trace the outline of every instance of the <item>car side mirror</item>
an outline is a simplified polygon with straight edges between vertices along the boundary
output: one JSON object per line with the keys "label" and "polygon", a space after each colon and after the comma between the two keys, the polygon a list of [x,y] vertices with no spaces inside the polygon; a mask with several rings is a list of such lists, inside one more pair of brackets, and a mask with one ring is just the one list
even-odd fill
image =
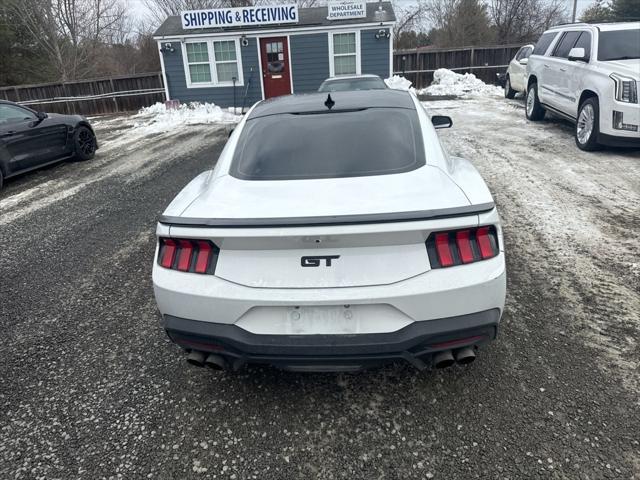
{"label": "car side mirror", "polygon": [[48,117],[47,113],[39,111],[36,114],[37,117],[40,122]]}
{"label": "car side mirror", "polygon": [[587,56],[586,58],[585,48],[575,47],[570,50],[568,57],[568,61],[582,61],[587,62],[588,60]]}
{"label": "car side mirror", "polygon": [[523,58],[519,60],[519,63],[522,65],[527,65],[528,63],[528,58]]}
{"label": "car side mirror", "polygon": [[438,129],[445,128],[450,128],[453,124],[452,119],[448,116],[435,115],[431,117],[432,125],[433,123],[434,128]]}

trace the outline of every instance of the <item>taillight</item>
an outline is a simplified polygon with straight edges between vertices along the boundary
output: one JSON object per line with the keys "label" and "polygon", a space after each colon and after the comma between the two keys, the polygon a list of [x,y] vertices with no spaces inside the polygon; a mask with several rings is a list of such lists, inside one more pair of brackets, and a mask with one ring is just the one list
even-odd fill
{"label": "taillight", "polygon": [[219,251],[218,247],[210,241],[206,240],[180,239],[165,238],[161,237],[159,240],[158,264],[162,267],[180,271],[207,274],[212,274],[214,273]]}
{"label": "taillight", "polygon": [[430,262],[432,268],[441,268],[471,263],[491,258],[497,256],[499,251],[497,232],[495,226],[490,225],[477,228],[471,228],[432,233],[426,241],[426,245]]}

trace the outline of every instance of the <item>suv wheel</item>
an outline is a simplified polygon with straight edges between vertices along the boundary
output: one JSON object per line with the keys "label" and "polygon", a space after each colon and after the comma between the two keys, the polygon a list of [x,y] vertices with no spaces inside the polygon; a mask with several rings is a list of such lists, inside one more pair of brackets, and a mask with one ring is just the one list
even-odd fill
{"label": "suv wheel", "polygon": [[599,131],[599,106],[597,97],[592,97],[585,100],[580,106],[577,119],[575,133],[575,140],[577,145],[581,150],[590,151],[597,150],[600,146],[597,142]]}
{"label": "suv wheel", "polygon": [[513,99],[515,96],[517,92],[511,88],[511,85],[509,76],[507,76],[505,82],[504,90],[505,98],[509,99]]}
{"label": "suv wheel", "polygon": [[537,89],[537,83],[532,83],[529,87],[527,92],[525,110],[527,119],[533,121],[538,121],[543,119],[545,115],[545,110],[540,103],[538,98]]}

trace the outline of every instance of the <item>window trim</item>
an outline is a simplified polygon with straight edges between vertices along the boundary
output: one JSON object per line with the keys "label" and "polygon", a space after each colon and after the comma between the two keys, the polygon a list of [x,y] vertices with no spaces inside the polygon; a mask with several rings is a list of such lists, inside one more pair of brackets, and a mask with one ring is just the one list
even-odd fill
{"label": "window trim", "polygon": [[[183,60],[183,67],[187,88],[210,88],[233,87],[233,82],[218,82],[217,63],[233,63],[233,61],[224,61],[217,62],[215,58],[215,53],[213,43],[218,42],[233,41],[236,49],[236,59],[238,71],[238,79],[235,86],[244,86],[242,59],[240,43],[238,37],[211,37],[209,38],[197,38],[186,40],[181,43],[181,48]],[[191,81],[189,65],[202,64],[206,64],[207,62],[197,62],[189,63],[187,56],[186,45],[192,43],[207,43],[208,62],[211,74],[211,82],[204,83]]]}
{"label": "window trim", "polygon": [[[329,65],[330,77],[336,77],[335,72],[335,65],[334,61],[336,54],[334,54],[334,43],[333,36],[337,34],[347,34],[351,33],[355,34],[355,45],[356,67],[356,72],[353,74],[345,74],[339,76],[361,75],[361,45],[360,36],[361,30],[355,30],[352,29],[348,30],[344,30],[328,31],[328,45]],[[337,54],[337,56],[344,56],[351,55],[353,54]]]}

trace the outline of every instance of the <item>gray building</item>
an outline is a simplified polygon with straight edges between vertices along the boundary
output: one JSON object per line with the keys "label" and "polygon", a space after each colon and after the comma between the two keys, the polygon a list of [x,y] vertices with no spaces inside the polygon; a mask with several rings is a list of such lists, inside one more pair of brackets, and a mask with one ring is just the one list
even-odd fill
{"label": "gray building", "polygon": [[298,8],[294,5],[286,6],[248,7],[187,12],[167,18],[154,34],[154,39],[158,42],[167,98],[187,102],[210,102],[225,107],[244,104],[248,107],[259,100],[286,94],[312,92],[328,77],[359,74],[375,74],[387,79],[392,73],[392,40],[395,17],[390,2],[365,3],[361,0],[361,15],[357,18],[336,19],[335,11],[329,12],[330,7]]}

